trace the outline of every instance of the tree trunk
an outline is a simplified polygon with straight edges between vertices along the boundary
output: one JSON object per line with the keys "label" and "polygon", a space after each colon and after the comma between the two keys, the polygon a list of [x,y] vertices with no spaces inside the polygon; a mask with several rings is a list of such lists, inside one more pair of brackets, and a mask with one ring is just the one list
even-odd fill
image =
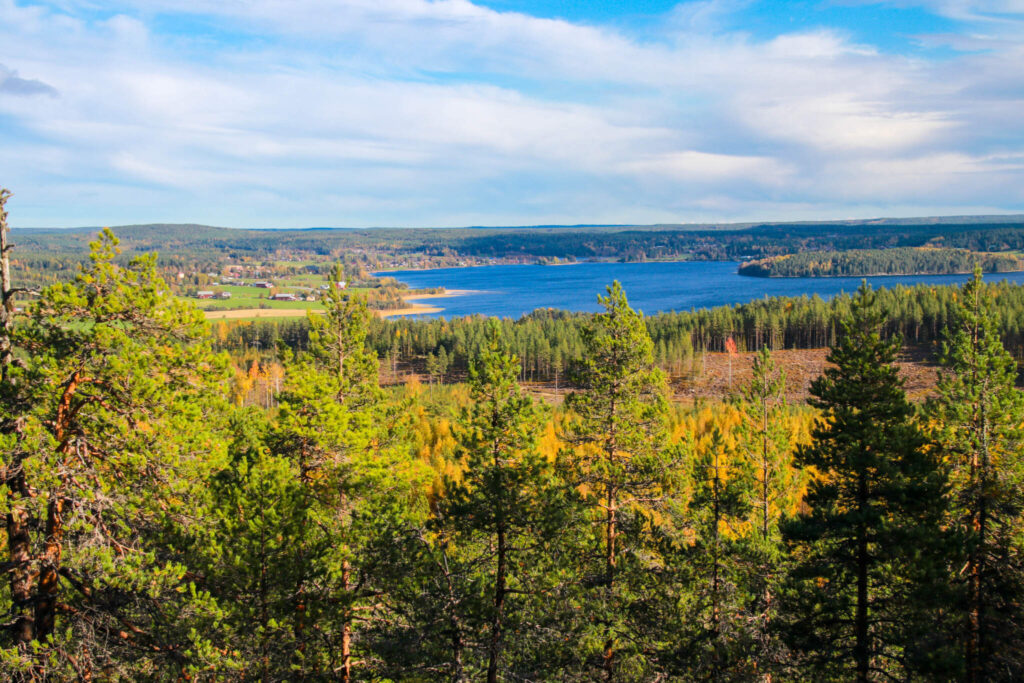
{"label": "tree trunk", "polygon": [[499,526],[497,537],[497,568],[494,601],[494,612],[492,623],[487,679],[488,683],[498,683],[498,670],[502,641],[504,603],[506,595],[507,550],[506,546],[505,529]]}
{"label": "tree trunk", "polygon": [[35,623],[31,608],[32,586],[32,575],[30,563],[30,538],[26,523],[24,509],[13,507],[6,517],[9,557],[14,566],[10,580],[13,609],[15,613],[14,640],[19,650],[24,653],[35,635]]}
{"label": "tree trunk", "polygon": [[[47,517],[43,552],[41,556],[35,610],[35,639],[42,643],[54,632],[57,598],[59,591],[59,572],[63,549],[65,496],[69,474],[61,474],[61,486],[56,490],[51,492],[47,507]],[[57,451],[61,469],[70,467],[72,444],[71,438],[72,402],[81,378],[79,372],[75,372],[68,380],[57,408],[54,435],[59,445]]]}
{"label": "tree trunk", "polygon": [[453,650],[452,655],[453,658],[452,683],[464,683],[465,679],[464,668],[462,659],[463,647],[463,643],[460,631],[455,629],[452,636],[452,646]]}
{"label": "tree trunk", "polygon": [[[867,531],[862,521],[858,530],[856,557],[856,569],[857,575],[856,594],[855,635],[854,655],[856,667],[856,680],[860,683],[867,683],[869,679],[870,654],[868,624],[868,572],[869,564]],[[867,507],[868,487],[865,475],[861,474],[860,478],[858,501],[859,507],[862,511]]]}
{"label": "tree trunk", "polygon": [[769,515],[769,481],[770,467],[768,453],[768,407],[767,398],[762,396],[762,480],[762,534],[764,542],[767,543],[769,536],[769,525],[768,521]]}
{"label": "tree trunk", "polygon": [[10,333],[13,325],[14,303],[9,253],[13,246],[9,242],[9,229],[5,207],[6,201],[10,194],[6,189],[0,188],[0,329],[0,370],[4,379],[13,360]]}
{"label": "tree trunk", "polygon": [[58,571],[61,563],[64,523],[63,515],[65,502],[63,496],[58,493],[48,501],[45,543],[41,561],[35,614],[36,640],[43,642],[54,632],[57,597],[59,590],[59,580]]}
{"label": "tree trunk", "polygon": [[[967,683],[980,683],[985,680],[983,647],[984,619],[984,589],[982,582],[987,525],[987,507],[988,433],[987,406],[976,402],[973,406],[972,424],[975,436],[980,438],[971,455],[970,472],[970,484],[972,492],[971,529],[976,538],[968,557],[968,608],[966,654]],[[977,360],[972,357],[971,376],[971,385],[977,387],[979,383]],[[979,330],[976,324],[972,329],[972,349],[977,350],[979,342]],[[976,308],[980,305],[975,301]]]}
{"label": "tree trunk", "polygon": [[[615,569],[617,564],[616,549],[617,507],[616,491],[614,483],[608,481],[606,493],[606,513],[605,546],[606,558],[606,596],[610,609],[614,596]],[[617,415],[617,396],[613,395],[609,408],[611,427],[605,446],[609,469],[613,469],[615,457],[617,438],[615,427],[615,419]],[[614,637],[609,627],[604,647],[603,656],[603,665],[606,681],[614,681]]]}
{"label": "tree trunk", "polygon": [[[35,635],[35,622],[31,606],[33,585],[30,550],[31,544],[26,513],[21,504],[21,500],[28,495],[20,454],[14,453],[5,471],[3,483],[7,486],[9,511],[6,517],[6,529],[9,558],[13,566],[10,577],[12,608],[14,617],[13,639],[19,651],[24,654]],[[0,380],[6,381],[13,361],[12,345],[10,336],[15,308],[9,256],[12,246],[9,242],[9,229],[5,204],[11,192],[0,187]]]}
{"label": "tree trunk", "polygon": [[[351,608],[347,607],[345,618],[342,628],[342,666],[340,680],[344,683],[349,683],[351,680],[351,648],[352,632],[351,619]],[[342,565],[341,588],[346,593],[349,591],[351,582],[351,563],[346,558]]]}
{"label": "tree trunk", "polygon": [[[606,594],[610,603],[614,595],[614,588],[616,561],[616,538],[617,510],[614,489],[609,485],[606,498]],[[605,671],[605,680],[610,681],[614,680],[614,639],[609,629],[604,647],[603,658],[603,667]]]}
{"label": "tree trunk", "polygon": [[[492,446],[493,465],[495,473],[495,489],[493,493],[496,500],[497,564],[496,569],[494,599],[494,611],[492,619],[487,676],[488,683],[497,683],[499,662],[502,645],[504,604],[507,590],[506,585],[507,562],[506,523],[503,504],[505,492],[504,487],[500,444],[496,442]],[[492,427],[498,426],[501,417],[497,414],[492,414]]]}

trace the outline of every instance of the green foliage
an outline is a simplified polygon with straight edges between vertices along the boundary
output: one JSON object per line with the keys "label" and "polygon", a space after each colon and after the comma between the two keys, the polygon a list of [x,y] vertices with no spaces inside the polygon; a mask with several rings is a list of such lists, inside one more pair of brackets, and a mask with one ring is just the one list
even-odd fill
{"label": "green foliage", "polygon": [[740,405],[741,423],[738,431],[744,458],[752,480],[746,492],[750,513],[748,517],[750,528],[747,534],[751,572],[748,587],[754,597],[748,604],[748,627],[756,644],[752,658],[760,671],[770,671],[784,663],[788,655],[773,626],[778,619],[778,594],[788,571],[788,561],[781,535],[781,524],[794,513],[800,503],[808,472],[795,466],[793,454],[797,439],[788,416],[790,411],[785,398],[785,374],[777,369],[768,347],[763,347],[754,360],[751,382],[742,390]]}
{"label": "green foliage", "polygon": [[640,678],[648,665],[644,634],[631,616],[646,576],[645,546],[649,543],[651,518],[668,483],[672,452],[667,447],[667,389],[663,373],[653,367],[653,345],[639,313],[631,309],[618,281],[597,299],[605,310],[594,316],[581,333],[585,353],[571,374],[576,389],[564,401],[569,415],[563,438],[574,447],[565,451],[566,464],[592,510],[590,539],[583,552],[586,609],[591,613],[594,635],[585,659],[610,677]]}
{"label": "green foliage", "polygon": [[[229,534],[233,524],[244,524],[250,540],[244,548],[251,555],[215,570],[226,573],[234,584],[258,593],[255,604],[245,603],[232,615],[240,624],[251,618],[260,626],[261,641],[247,640],[249,653],[261,674],[276,679],[290,676],[351,679],[362,644],[358,624],[378,600],[386,575],[380,571],[370,549],[377,536],[383,536],[417,510],[417,490],[422,484],[418,468],[401,450],[401,405],[392,405],[378,384],[377,358],[365,348],[366,328],[371,315],[362,301],[334,288],[327,297],[327,313],[310,319],[310,351],[295,359],[286,349],[286,382],[278,397],[279,409],[265,436],[266,449],[259,447],[226,475],[240,500],[224,510],[220,533]],[[267,537],[272,523],[282,541]],[[244,511],[260,510],[256,520]],[[270,564],[283,570],[263,569]]]}
{"label": "green foliage", "polygon": [[24,322],[15,327],[13,340],[20,362],[12,368],[3,386],[4,461],[8,550],[13,567],[3,598],[13,613],[15,628],[3,632],[3,665],[8,675],[69,679],[93,675],[133,678],[174,670],[183,675],[218,666],[221,659],[199,627],[219,614],[211,596],[195,588],[182,562],[182,549],[168,540],[190,535],[194,498],[202,499],[204,482],[223,463],[224,447],[216,429],[224,409],[213,390],[223,374],[223,359],[210,354],[204,322],[198,312],[161,294],[166,286],[155,273],[155,256],[139,257],[123,267],[114,264],[118,240],[105,231],[92,246],[89,265],[71,282],[46,288]]}
{"label": "green foliage", "polygon": [[758,277],[855,277],[875,275],[947,274],[972,272],[976,265],[986,272],[1011,272],[1022,270],[1022,261],[1012,254],[978,253],[964,249],[920,248],[902,248],[819,252],[807,251],[745,262],[739,266],[739,274]]}
{"label": "green foliage", "polygon": [[470,550],[479,577],[474,580],[485,601],[477,615],[467,614],[462,621],[480,624],[474,630],[486,651],[488,682],[507,677],[503,658],[514,661],[536,648],[536,633],[528,619],[530,603],[542,601],[553,575],[551,564],[566,516],[566,487],[554,477],[552,465],[537,449],[538,435],[547,419],[543,408],[521,392],[517,380],[519,361],[504,345],[496,325],[489,330],[488,345],[470,371],[471,406],[464,411],[457,434],[457,456],[466,464],[464,476],[446,485],[446,495],[438,504],[437,521],[457,544]]}
{"label": "green foliage", "polygon": [[785,374],[777,368],[768,347],[763,347],[754,358],[751,382],[742,390],[742,421],[740,429],[744,452],[754,479],[754,485],[749,493],[751,517],[764,552],[777,555],[780,521],[795,508],[803,477],[793,466],[792,452],[795,441],[785,418],[789,410],[785,397]]}
{"label": "green foliage", "polygon": [[935,439],[949,463],[954,496],[949,524],[960,536],[959,552],[949,559],[959,598],[956,632],[962,648],[969,681],[1015,680],[1024,674],[1024,640],[1020,636],[1020,607],[1024,594],[1024,456],[1024,399],[1015,385],[1018,366],[1001,344],[991,288],[982,283],[980,270],[962,289],[958,301],[957,319],[942,347],[938,398],[929,402],[926,410]]}
{"label": "green foliage", "polygon": [[[1007,340],[1017,339],[1022,288],[983,285],[979,274],[963,288],[860,289],[856,297],[784,299],[648,318],[633,310],[617,282],[599,299],[604,311],[592,316],[541,312],[516,321],[379,322],[356,295],[331,288],[325,315],[276,329],[281,366],[253,350],[240,359],[234,388],[198,311],[167,297],[152,255],[121,261],[114,236],[104,232],[75,280],[47,288],[28,311],[0,329],[13,350],[0,375],[0,461],[5,580],[0,586],[0,673],[9,680],[562,680],[1015,680],[1021,678],[1024,515],[1024,409]],[[677,371],[679,360],[731,336],[744,348],[759,348],[751,381],[731,400],[692,408],[669,402],[663,367]],[[950,320],[937,395],[919,413],[907,400],[895,367],[900,330],[916,341],[935,339]],[[832,342],[826,373],[812,384],[811,408],[788,405],[769,347],[816,344]],[[469,380],[423,391],[417,381],[384,390],[379,384],[378,353],[429,362],[436,380]],[[561,407],[530,399],[519,383],[565,372],[571,391]],[[786,239],[819,239],[822,234],[790,225]],[[355,259],[330,275],[335,281],[363,267]],[[254,399],[245,387],[272,374]]]}
{"label": "green foliage", "polygon": [[899,340],[881,335],[885,314],[877,305],[875,295],[865,283],[854,298],[850,317],[842,322],[842,335],[827,357],[831,366],[811,385],[812,404],[823,412],[812,445],[797,449],[797,464],[816,471],[804,501],[807,509],[785,527],[785,536],[795,564],[791,574],[792,589],[786,609],[792,618],[790,641],[816,672],[817,680],[874,680],[886,677],[903,677],[919,669],[927,670],[936,654],[933,643],[922,642],[941,570],[941,526],[946,481],[936,457],[925,447],[925,440],[913,419],[914,408],[907,402],[894,362],[900,347]]}
{"label": "green foliage", "polygon": [[753,474],[749,462],[738,455],[735,441],[727,439],[720,429],[714,429],[709,438],[697,442],[689,476],[693,492],[687,511],[687,521],[693,535],[693,542],[680,559],[685,569],[691,590],[680,591],[687,619],[679,625],[680,635],[676,666],[695,678],[714,680],[746,680],[755,675],[756,667],[752,658],[754,633],[746,606],[753,602],[752,561],[749,533],[745,523],[749,513]]}
{"label": "green foliage", "polygon": [[[390,638],[405,641],[412,638],[411,630],[431,645],[421,651],[430,656],[414,664],[408,661],[405,666],[440,667],[454,680],[496,680],[529,675],[539,652],[548,649],[540,625],[545,619],[547,597],[558,588],[560,544],[574,497],[555,474],[553,464],[538,451],[538,436],[548,417],[544,406],[523,395],[517,381],[519,360],[509,353],[497,326],[491,326],[486,347],[470,370],[470,404],[462,409],[455,428],[455,459],[460,469],[445,478],[443,495],[435,502],[433,519],[412,541],[414,562],[409,570],[422,578],[418,585],[432,587],[433,610],[412,603],[401,606],[399,611],[412,617]],[[408,599],[422,604],[425,596],[414,592]]]}

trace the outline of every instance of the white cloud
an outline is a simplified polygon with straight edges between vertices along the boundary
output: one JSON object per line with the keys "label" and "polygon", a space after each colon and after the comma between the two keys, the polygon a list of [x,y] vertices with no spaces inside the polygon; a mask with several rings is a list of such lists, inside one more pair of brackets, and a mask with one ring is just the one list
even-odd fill
{"label": "white cloud", "polygon": [[656,176],[698,183],[712,183],[727,180],[741,179],[748,182],[772,185],[779,184],[793,172],[783,164],[774,159],[762,157],[715,154],[693,151],[681,151],[654,155],[624,162],[619,167],[623,173]]}
{"label": "white cloud", "polygon": [[[429,224],[567,221],[691,220],[717,210],[722,217],[742,218],[745,211],[872,206],[872,193],[894,206],[921,206],[955,197],[966,205],[1024,208],[1024,198],[1008,179],[1019,179],[1024,130],[1019,118],[1024,90],[1024,41],[1005,34],[989,51],[933,62],[881,52],[832,28],[785,34],[763,41],[719,30],[721,13],[743,8],[744,2],[687,3],[667,18],[664,34],[647,40],[608,28],[492,11],[463,0],[406,0],[213,2],[209,0],[120,3],[118,13],[93,16],[91,3],[68,1],[60,11],[0,0],[0,60],[24,82],[47,84],[59,97],[0,97],[0,111],[25,133],[4,135],[0,173],[8,185],[63,184],[82,222],[103,222],[111,206],[141,207],[119,199],[127,187],[152,201],[154,213],[186,220],[269,224]],[[943,3],[948,14],[1012,11],[1005,3]],[[193,34],[169,33],[162,17],[200,26]],[[52,208],[27,207],[30,218]]]}

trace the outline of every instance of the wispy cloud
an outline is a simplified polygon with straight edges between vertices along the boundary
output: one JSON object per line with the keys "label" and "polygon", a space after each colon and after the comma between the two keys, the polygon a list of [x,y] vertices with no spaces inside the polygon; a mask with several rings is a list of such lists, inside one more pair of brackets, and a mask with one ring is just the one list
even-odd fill
{"label": "wispy cloud", "polygon": [[835,25],[779,31],[761,39],[733,29],[753,4],[738,0],[683,3],[657,26],[639,30],[500,12],[463,0],[255,0],[249,3],[163,0],[106,3],[102,11],[86,0],[34,5],[0,0],[0,122],[0,181],[17,189],[21,224],[112,223],[145,220],[184,220],[236,225],[425,225],[784,218],[887,213],[935,213],[938,208],[1024,210],[1024,127],[1019,116],[1024,98],[1024,34],[1004,29],[1019,2],[934,2],[926,8],[963,22],[962,40],[983,40],[979,22],[990,24],[984,48],[929,57],[883,50]]}

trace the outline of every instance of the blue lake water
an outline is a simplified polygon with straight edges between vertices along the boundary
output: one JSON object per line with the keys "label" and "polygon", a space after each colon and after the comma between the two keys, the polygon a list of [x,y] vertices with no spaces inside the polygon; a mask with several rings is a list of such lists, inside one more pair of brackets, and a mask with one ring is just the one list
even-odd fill
{"label": "blue lake water", "polygon": [[[379,275],[394,277],[413,288],[444,287],[450,290],[474,290],[466,295],[423,301],[442,308],[442,312],[427,317],[454,317],[479,313],[492,316],[517,318],[538,308],[553,308],[574,311],[594,311],[600,309],[595,297],[616,279],[622,283],[632,306],[649,314],[746,302],[767,296],[793,296],[817,294],[827,299],[841,292],[854,292],[863,278],[758,278],[739,276],[736,262],[656,262],[652,263],[582,263],[562,266],[506,265],[385,272]],[[866,278],[875,288],[917,284],[958,284],[967,280],[967,275],[889,276]],[[988,281],[1007,280],[1024,285],[1024,272],[985,276]]]}

